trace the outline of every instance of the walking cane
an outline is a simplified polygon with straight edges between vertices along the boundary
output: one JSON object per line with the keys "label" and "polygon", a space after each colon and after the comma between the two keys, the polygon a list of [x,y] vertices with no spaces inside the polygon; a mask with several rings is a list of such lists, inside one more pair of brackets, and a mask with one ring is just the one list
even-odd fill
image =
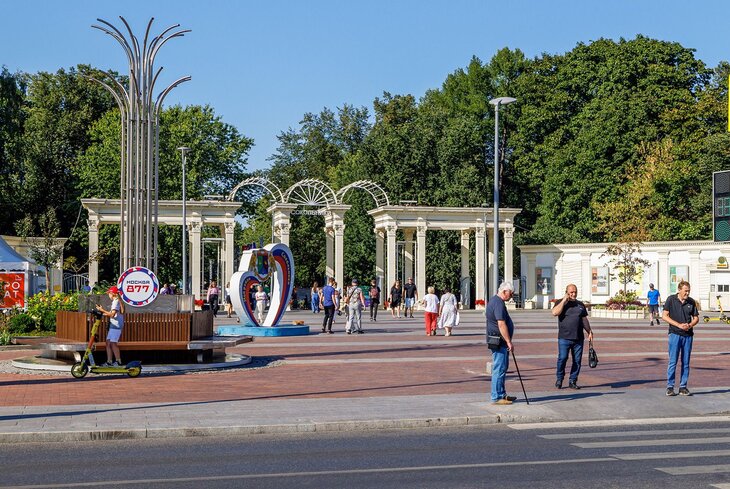
{"label": "walking cane", "polygon": [[523,392],[526,402],[527,405],[531,404],[530,403],[526,393],[524,385],[519,369],[514,352],[515,351],[511,351],[513,359],[518,376]]}

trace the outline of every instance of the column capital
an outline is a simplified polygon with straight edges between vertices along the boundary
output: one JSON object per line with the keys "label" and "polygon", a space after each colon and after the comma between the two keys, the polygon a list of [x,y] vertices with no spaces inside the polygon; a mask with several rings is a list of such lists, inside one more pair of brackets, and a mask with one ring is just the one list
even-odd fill
{"label": "column capital", "polygon": [[478,238],[483,239],[485,236],[485,231],[483,227],[478,227],[476,228],[475,229],[475,234],[476,238]]}
{"label": "column capital", "polygon": [[202,224],[200,221],[191,221],[189,222],[188,223],[188,228],[190,232],[194,232],[198,233],[201,232]]}
{"label": "column capital", "polygon": [[423,237],[426,235],[427,229],[428,229],[426,225],[419,225],[417,229],[417,236],[419,237]]}
{"label": "column capital", "polygon": [[88,220],[88,227],[90,232],[98,232],[100,222],[99,221],[98,217],[95,216],[93,217],[90,216]]}
{"label": "column capital", "polygon": [[470,240],[471,230],[466,229],[468,230],[461,230],[460,235],[462,240]]}
{"label": "column capital", "polygon": [[376,238],[383,239],[385,238],[385,234],[381,228],[376,228],[375,230],[374,228],[374,233],[376,237]]}
{"label": "column capital", "polygon": [[514,234],[514,228],[512,227],[508,227],[503,229],[505,239],[506,238],[513,238]]}
{"label": "column capital", "polygon": [[224,222],[225,233],[228,234],[233,234],[235,230],[235,222],[226,222],[225,224]]}
{"label": "column capital", "polygon": [[337,236],[343,236],[344,234],[344,228],[345,228],[344,224],[334,224],[333,227],[334,235]]}
{"label": "column capital", "polygon": [[398,228],[394,225],[387,225],[386,228],[387,235],[395,235],[396,232]]}

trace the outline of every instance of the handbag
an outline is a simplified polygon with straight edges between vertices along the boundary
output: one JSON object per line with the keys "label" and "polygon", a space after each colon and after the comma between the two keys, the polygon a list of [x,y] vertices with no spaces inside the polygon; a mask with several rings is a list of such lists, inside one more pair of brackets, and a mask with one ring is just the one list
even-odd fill
{"label": "handbag", "polygon": [[499,348],[502,342],[502,338],[501,335],[493,335],[487,334],[487,344],[489,349],[491,350],[495,350]]}
{"label": "handbag", "polygon": [[589,367],[592,368],[596,368],[599,362],[597,353],[596,352],[593,346],[593,344],[591,340],[589,343],[589,355],[588,353]]}

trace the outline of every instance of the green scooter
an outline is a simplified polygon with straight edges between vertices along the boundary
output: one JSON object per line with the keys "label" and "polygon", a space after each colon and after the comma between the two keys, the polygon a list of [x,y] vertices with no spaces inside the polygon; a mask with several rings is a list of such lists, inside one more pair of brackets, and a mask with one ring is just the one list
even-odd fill
{"label": "green scooter", "polygon": [[123,366],[102,366],[95,363],[92,351],[97,338],[96,335],[101,322],[103,315],[100,311],[95,310],[90,313],[94,315],[95,319],[91,332],[89,341],[83,357],[81,361],[76,363],[72,366],[71,373],[73,377],[79,379],[85,377],[89,371],[99,374],[122,374],[126,373],[129,377],[136,377],[141,374],[142,366],[140,361],[132,361]]}

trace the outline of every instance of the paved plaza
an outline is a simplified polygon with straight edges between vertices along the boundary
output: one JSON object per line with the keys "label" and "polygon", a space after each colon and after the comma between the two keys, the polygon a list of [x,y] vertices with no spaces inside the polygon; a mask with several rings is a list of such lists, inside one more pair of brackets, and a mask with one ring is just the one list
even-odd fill
{"label": "paved plaza", "polygon": [[[365,335],[345,335],[344,320],[338,316],[334,335],[319,334],[322,315],[296,311],[286,315],[285,320],[304,319],[313,333],[305,337],[259,338],[228,351],[254,356],[255,364],[269,368],[240,368],[215,372],[166,375],[144,374],[138,378],[92,375],[81,381],[66,375],[0,374],[0,441],[17,441],[202,435],[327,430],[346,430],[507,422],[585,421],[606,422],[617,420],[704,416],[721,416],[730,420],[730,326],[715,321],[697,326],[689,387],[694,396],[666,398],[666,326],[649,326],[648,320],[592,319],[600,362],[598,369],[587,368],[587,354],[579,380],[582,390],[555,389],[556,321],[547,311],[521,311],[512,313],[516,324],[515,349],[530,404],[526,405],[512,364],[507,379],[508,392],[520,400],[511,406],[493,406],[489,401],[488,353],[484,341],[484,316],[478,311],[462,311],[462,323],[451,337],[426,337],[421,312],[412,319],[394,319],[382,311],[376,323],[364,319]],[[30,351],[0,351],[0,361],[32,354]],[[216,324],[231,323],[224,318],[218,318]]]}

